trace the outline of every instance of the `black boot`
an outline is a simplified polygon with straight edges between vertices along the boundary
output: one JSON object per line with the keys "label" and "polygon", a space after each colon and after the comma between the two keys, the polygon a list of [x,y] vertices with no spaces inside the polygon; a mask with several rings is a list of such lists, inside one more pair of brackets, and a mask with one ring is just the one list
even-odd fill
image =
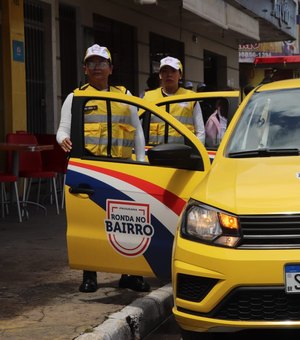
{"label": "black boot", "polygon": [[122,275],[119,281],[119,287],[122,288],[127,288],[131,289],[135,291],[142,292],[149,292],[150,290],[150,285],[145,281],[144,280],[142,276],[137,276],[122,274]]}
{"label": "black boot", "polygon": [[97,274],[96,272],[88,271],[83,271],[83,281],[79,287],[79,291],[82,292],[94,292],[98,289],[97,284]]}

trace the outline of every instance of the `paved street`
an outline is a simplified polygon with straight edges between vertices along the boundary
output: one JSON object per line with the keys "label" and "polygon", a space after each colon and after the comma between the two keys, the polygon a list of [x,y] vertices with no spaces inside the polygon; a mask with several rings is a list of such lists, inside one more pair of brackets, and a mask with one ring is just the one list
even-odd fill
{"label": "paved street", "polygon": [[[148,293],[139,293],[126,289],[118,289],[119,274],[103,273],[98,273],[99,290],[95,293],[86,294],[78,292],[78,286],[81,280],[82,272],[68,268],[66,241],[66,223],[65,210],[57,216],[54,206],[48,206],[48,213],[46,217],[42,210],[38,210],[34,207],[30,208],[30,219],[21,223],[17,222],[17,216],[15,211],[11,211],[11,215],[0,221],[0,339],[25,339],[73,339],[103,322],[107,316],[118,311],[136,299]],[[147,278],[153,290],[165,284],[153,278]]]}

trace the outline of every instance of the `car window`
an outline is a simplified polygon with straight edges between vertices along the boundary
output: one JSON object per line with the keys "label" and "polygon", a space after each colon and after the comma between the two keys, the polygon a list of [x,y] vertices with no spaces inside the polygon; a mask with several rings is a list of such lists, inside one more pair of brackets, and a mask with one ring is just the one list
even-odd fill
{"label": "car window", "polygon": [[132,159],[135,149],[135,142],[134,144],[136,130],[132,124],[131,117],[132,114],[137,114],[137,107],[120,101],[114,100],[91,99],[86,102],[84,109],[84,145],[86,153],[96,156],[101,156],[113,158]]}
{"label": "car window", "polygon": [[174,127],[157,116],[156,114],[149,111],[147,111],[142,115],[140,117],[144,132],[147,146],[154,146],[162,144],[185,144],[186,142],[184,136],[179,129],[174,128]]}
{"label": "car window", "polygon": [[[140,120],[145,138],[145,149],[146,157],[144,163],[149,163],[149,159],[148,155],[149,149],[159,145],[174,144],[179,146],[174,148],[160,149],[151,153],[151,161],[160,166],[194,170],[203,170],[204,168],[202,157],[197,147],[189,137],[186,137],[186,129],[174,118],[167,122],[159,116],[155,110],[149,110],[147,103],[142,99],[131,96],[115,96],[111,99],[109,94],[102,94],[97,97],[91,97],[75,96],[73,101],[72,128],[72,135],[76,135],[76,138],[72,138],[73,144],[72,156],[88,159],[108,160],[114,162],[137,162],[136,153],[133,141],[135,132],[135,129],[131,127],[129,117],[132,112],[144,112]],[[159,125],[160,137],[159,143],[151,138],[151,132],[153,129],[153,125]],[[161,160],[157,163],[157,154],[164,154],[165,161]],[[176,151],[183,156],[184,160],[176,156]],[[156,110],[163,110],[152,104]],[[119,112],[123,113],[119,117]],[[124,146],[119,148],[119,144]],[[173,142],[175,137],[176,143]]]}
{"label": "car window", "polygon": [[258,92],[253,94],[242,113],[238,123],[234,129],[226,149],[226,154],[229,155],[235,153],[257,150],[280,149],[300,149],[300,118],[299,103],[300,89],[273,91]]}
{"label": "car window", "polygon": [[[205,129],[205,145],[208,150],[217,150],[220,143],[232,117],[238,106],[238,92],[232,90],[232,93],[228,92],[218,92],[206,94],[208,96],[201,95],[201,98],[197,98],[197,94],[180,95],[168,97],[157,102],[157,105],[164,108],[168,112],[176,112],[173,107],[188,105],[188,103],[193,102],[194,104],[199,103],[202,113],[203,121]],[[171,143],[176,141],[174,137],[168,138],[173,134],[173,130],[164,129],[162,128],[160,132],[162,136],[164,130],[164,135],[152,142],[157,143],[166,142]],[[219,118],[219,114],[216,114],[217,110],[222,111],[222,118]],[[189,122],[182,121],[182,123],[189,124]],[[153,124],[153,129],[158,128]]]}

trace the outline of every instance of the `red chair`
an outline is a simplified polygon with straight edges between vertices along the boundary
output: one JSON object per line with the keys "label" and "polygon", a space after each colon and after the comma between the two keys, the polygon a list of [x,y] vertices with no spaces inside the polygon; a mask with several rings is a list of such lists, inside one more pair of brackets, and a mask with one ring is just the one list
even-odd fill
{"label": "red chair", "polygon": [[57,143],[55,134],[35,134],[39,145],[44,145],[50,144],[54,145],[54,149],[52,150],[42,152],[43,169],[49,171],[53,171],[58,174],[57,179],[57,190],[58,194],[61,193],[61,209],[63,209],[65,200],[64,197],[64,191],[66,176],[68,161],[68,153],[64,152],[58,143]]}
{"label": "red chair", "polygon": [[[18,182],[18,177],[14,175],[6,173],[0,173],[1,194],[1,207],[2,217],[6,216],[5,215],[5,209],[7,214],[8,212],[8,204],[6,192],[6,186],[5,186],[7,183],[12,184],[13,182],[14,186],[14,190],[16,199],[17,207],[18,210],[19,222],[22,222],[22,218],[20,204],[19,198],[18,185],[17,180]],[[12,202],[12,198],[11,196],[11,200]],[[6,205],[6,210],[5,208]]]}
{"label": "red chair", "polygon": [[[23,206],[29,203],[35,204],[45,209],[46,209],[43,205],[39,204],[39,200],[40,188],[41,179],[51,179],[52,181],[53,190],[55,201],[56,206],[57,214],[59,214],[58,198],[57,199],[56,179],[57,173],[54,171],[48,171],[43,169],[42,157],[40,151],[27,151],[25,152],[20,152],[19,161],[19,177],[23,178],[24,182],[23,193]],[[23,132],[21,133],[8,133],[6,137],[6,142],[11,143],[22,144],[26,144],[37,145],[38,143],[37,138],[32,134]],[[35,202],[28,201],[29,196],[31,187],[32,179],[38,179],[39,181],[38,194],[37,201]],[[11,166],[12,161],[11,160],[12,156],[9,154],[8,161],[8,166]]]}

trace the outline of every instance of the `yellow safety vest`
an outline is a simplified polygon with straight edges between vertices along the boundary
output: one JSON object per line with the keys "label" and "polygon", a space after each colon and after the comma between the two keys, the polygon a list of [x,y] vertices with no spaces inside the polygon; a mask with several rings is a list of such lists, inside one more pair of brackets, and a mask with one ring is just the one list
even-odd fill
{"label": "yellow safety vest", "polygon": [[[105,156],[117,158],[131,158],[134,145],[135,128],[131,124],[131,113],[129,105],[111,100],[109,108],[106,100],[94,99],[87,102],[84,109],[84,125],[85,147],[88,150],[93,154],[99,156]],[[126,93],[127,91],[125,87],[119,86],[115,87],[110,85],[109,91],[113,92]],[[74,91],[94,90],[100,92],[91,85],[87,84],[82,87]]]}
{"label": "yellow safety vest", "polygon": [[[184,142],[183,138],[180,133],[179,133],[170,126],[166,127],[164,122],[157,117],[152,115],[151,118],[150,129],[149,142],[152,144],[159,144],[167,142],[170,143],[182,143]],[[183,124],[194,133],[193,114],[193,110],[195,105],[195,101],[190,101],[188,102],[183,102],[174,104],[170,104],[169,110],[168,110],[171,115]],[[144,98],[150,101],[155,102],[167,96],[162,93],[162,87],[154,90],[148,91],[145,94]],[[185,94],[190,93],[194,93],[193,91],[179,87],[175,95]],[[167,141],[165,138],[166,133],[168,136]]]}

